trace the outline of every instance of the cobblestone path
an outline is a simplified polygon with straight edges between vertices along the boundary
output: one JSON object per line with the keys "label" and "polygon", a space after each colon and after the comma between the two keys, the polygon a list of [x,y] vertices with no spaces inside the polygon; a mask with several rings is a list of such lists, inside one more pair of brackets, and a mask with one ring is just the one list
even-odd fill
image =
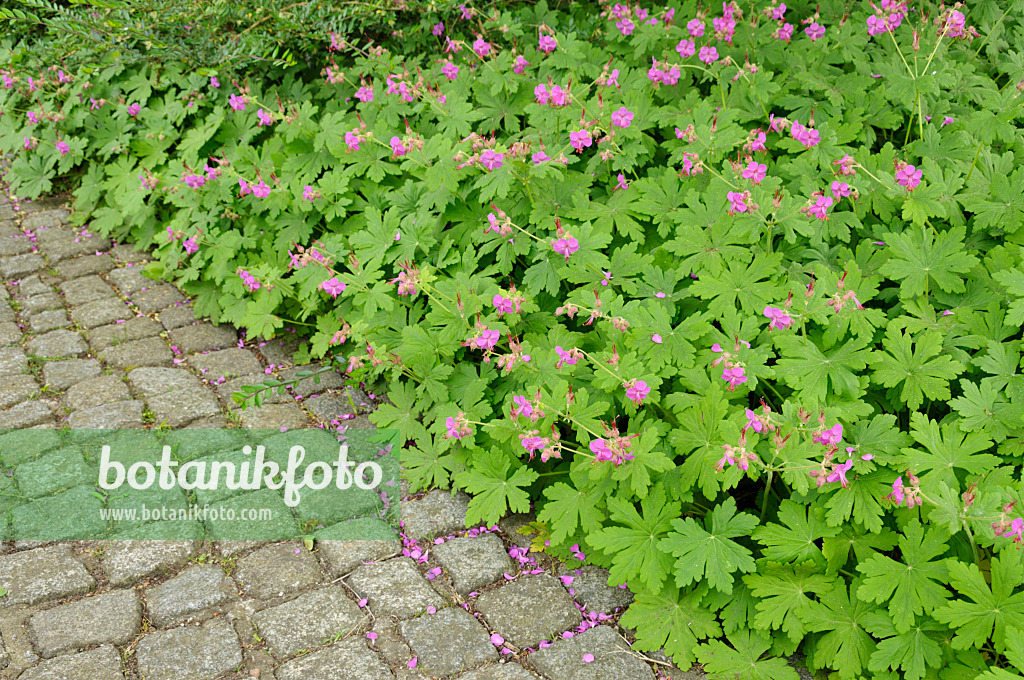
{"label": "cobblestone path", "polygon": [[[254,677],[281,680],[375,680],[439,678],[466,680],[637,680],[700,678],[704,675],[649,662],[629,648],[614,620],[632,598],[628,590],[606,586],[607,572],[591,566],[577,571],[527,553],[528,540],[514,530],[527,520],[516,516],[494,529],[465,527],[466,496],[435,491],[403,502],[404,535],[401,541],[318,541],[310,551],[301,542],[95,541],[40,543],[13,541],[0,542],[0,677],[21,680],[210,680]],[[373,402],[364,394],[345,395],[340,375],[324,375],[318,385],[310,378],[258,409],[236,410],[229,398],[241,385],[262,383],[268,373],[288,379],[301,369],[290,365],[294,342],[242,343],[233,329],[196,319],[188,302],[174,286],[141,275],[145,255],[66,223],[69,214],[58,202],[0,206],[0,428],[302,428],[337,422],[369,428],[364,414]],[[19,478],[0,473],[0,490],[23,491]],[[0,494],[0,509],[7,513],[13,496]]]}

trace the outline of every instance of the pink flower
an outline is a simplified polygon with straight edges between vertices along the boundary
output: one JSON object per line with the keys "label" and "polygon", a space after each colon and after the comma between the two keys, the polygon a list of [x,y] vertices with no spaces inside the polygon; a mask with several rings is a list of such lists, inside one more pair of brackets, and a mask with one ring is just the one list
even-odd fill
{"label": "pink flower", "polygon": [[552,159],[542,151],[538,151],[532,155],[531,159],[534,164],[537,165]]}
{"label": "pink flower", "polygon": [[505,298],[500,294],[496,294],[492,299],[492,303],[497,310],[499,315],[500,316],[507,313],[513,313],[516,309],[513,301]]}
{"label": "pink flower", "polygon": [[540,35],[539,40],[539,49],[545,53],[549,53],[555,50],[558,44],[556,39],[552,36],[548,35]]}
{"label": "pink flower", "polygon": [[623,18],[616,22],[616,26],[624,36],[628,36],[634,31],[635,25],[631,20],[627,18]]}
{"label": "pink flower", "polygon": [[620,107],[617,111],[613,112],[611,118],[612,124],[622,128],[626,128],[630,127],[631,122],[634,117],[634,114],[624,107]]}
{"label": "pink flower", "polygon": [[743,170],[742,175],[743,178],[751,180],[753,183],[758,184],[765,179],[767,167],[766,164],[760,164],[755,161],[750,161],[747,167]]}
{"label": "pink flower", "polygon": [[753,410],[749,409],[745,409],[745,414],[747,418],[747,423],[744,427],[752,429],[759,434],[764,430],[764,425]]}
{"label": "pink flower", "polygon": [[534,90],[534,94],[538,104],[544,105],[548,104],[549,100],[549,94],[545,85],[543,84],[538,84]]}
{"label": "pink flower", "polygon": [[260,284],[247,270],[239,270],[238,273],[243,283],[250,292],[254,292],[260,288]]}
{"label": "pink flower", "polygon": [[777,39],[788,42],[792,37],[794,30],[794,25],[786,23],[777,29],[774,35]]}
{"label": "pink flower", "polygon": [[319,289],[323,290],[334,298],[335,298],[346,289],[346,284],[342,282],[336,277],[333,277],[320,284]]}
{"label": "pink flower", "polygon": [[1013,541],[1015,543],[1021,543],[1024,539],[1024,518],[1016,518],[1011,523],[1011,530],[1001,534],[1002,537],[1007,537],[1014,536]]}
{"label": "pink flower", "polygon": [[247,101],[244,95],[232,94],[229,98],[229,105],[232,109],[236,111],[240,111],[245,110]]}
{"label": "pink flower", "polygon": [[454,438],[460,440],[464,437],[468,436],[472,434],[472,430],[469,423],[461,411],[456,417],[447,417],[445,422],[446,430],[446,439]]}
{"label": "pink flower", "polygon": [[559,86],[554,86],[551,91],[551,101],[554,106],[562,107],[566,105],[568,92]]}
{"label": "pink flower", "polygon": [[193,254],[198,251],[198,246],[195,241],[194,237],[190,237],[182,242],[184,249],[187,254]]}
{"label": "pink flower", "polygon": [[882,34],[889,31],[886,20],[876,15],[872,15],[867,18],[866,23],[869,35],[872,36]]}
{"label": "pink flower", "polygon": [[257,112],[258,124],[260,126],[269,126],[273,124],[273,119],[269,113],[260,108]]}
{"label": "pink flower", "polygon": [[593,662],[595,658],[593,654],[587,653],[582,656],[582,661],[585,663],[591,663]]}
{"label": "pink flower", "polygon": [[705,46],[700,49],[698,56],[700,61],[708,65],[718,60],[719,56],[716,48]]}
{"label": "pink flower", "polygon": [[220,87],[220,83],[218,79],[214,76],[210,76],[210,83],[211,87],[215,88],[219,88]]}
{"label": "pink flower", "polygon": [[898,184],[904,187],[910,192],[919,185],[923,174],[921,170],[912,165],[907,165],[896,172],[896,180]]}
{"label": "pink flower", "polygon": [[566,233],[564,237],[558,239],[552,242],[553,251],[563,255],[567,261],[571,255],[578,251],[579,247],[579,243],[577,239]]}
{"label": "pink flower", "polygon": [[439,36],[443,34],[445,27],[443,22],[439,22],[433,26],[432,31],[433,36]]}
{"label": "pink flower", "polygon": [[623,190],[628,189],[628,185],[626,182],[624,174],[620,173],[617,175],[618,183],[612,190]]}
{"label": "pink flower", "polygon": [[831,184],[831,190],[836,200],[852,195],[852,191],[847,183],[838,181],[833,181]]}
{"label": "pink flower", "polygon": [[816,22],[814,22],[804,30],[805,33],[813,42],[825,35],[825,28]]}
{"label": "pink flower", "polygon": [[480,331],[478,335],[470,339],[467,346],[473,349],[489,350],[494,348],[500,338],[501,333],[497,330],[484,329]]}
{"label": "pink flower", "polygon": [[399,157],[404,155],[408,152],[408,148],[403,145],[401,139],[397,136],[393,136],[390,141],[391,148],[395,157]]}
{"label": "pink flower", "polygon": [[513,401],[516,406],[512,409],[511,416],[514,418],[520,415],[531,419],[534,414],[534,410],[532,405],[528,399],[524,396],[513,396]]}
{"label": "pink flower", "polygon": [[846,478],[846,473],[853,465],[852,459],[845,461],[845,463],[834,466],[832,472],[826,477],[826,482],[832,483],[838,481],[840,482],[843,488],[847,488],[849,484]]}
{"label": "pink flower", "polygon": [[270,188],[262,179],[256,184],[251,186],[251,188],[253,195],[259,198],[266,198],[270,193]]}
{"label": "pink flower", "polygon": [[137,103],[133,103],[127,107],[127,113],[133,117],[136,117],[141,110],[141,105]]}
{"label": "pink flower", "polygon": [[735,212],[745,212],[749,209],[745,202],[746,197],[746,193],[732,192],[727,192],[727,199],[730,203],[730,211]]}
{"label": "pink flower", "polygon": [[724,369],[721,378],[730,384],[730,390],[735,389],[735,387],[747,381],[748,377],[744,375],[744,368],[739,366]]}
{"label": "pink flower", "polygon": [[504,155],[488,148],[480,154],[480,164],[488,170],[492,171],[502,167]]}
{"label": "pink flower", "polygon": [[525,67],[531,64],[521,55],[517,55],[516,59],[514,63],[513,68],[514,73],[521,75],[524,73]]}
{"label": "pink flower", "polygon": [[774,330],[778,329],[785,330],[791,325],[792,319],[784,310],[770,306],[766,306],[764,310],[764,316],[772,320],[769,329]]}
{"label": "pink flower", "polygon": [[945,116],[941,124],[941,126],[945,126],[953,123],[954,122],[954,118],[950,116]]}
{"label": "pink flower", "polygon": [[694,18],[687,23],[687,31],[691,37],[702,37],[705,32],[705,25],[700,19]]}
{"label": "pink flower", "polygon": [[70,147],[63,141],[58,141],[55,146],[62,156],[66,155],[70,151]]}
{"label": "pink flower", "polygon": [[592,140],[591,133],[585,129],[570,132],[570,145],[579,153],[584,147],[588,147],[592,145]]}
{"label": "pink flower", "polygon": [[487,42],[481,38],[478,38],[473,44],[473,50],[479,57],[486,57],[491,52],[492,46]]}
{"label": "pink flower", "polygon": [[38,141],[31,137],[24,137],[24,149],[28,150],[37,148],[38,144]]}
{"label": "pink flower", "polygon": [[195,174],[184,175],[182,179],[185,184],[192,189],[197,189],[203,186],[207,180],[206,176]]}
{"label": "pink flower", "polygon": [[696,48],[694,41],[686,39],[682,39],[676,46],[676,50],[682,58],[686,58],[695,54]]}
{"label": "pink flower", "polygon": [[360,137],[356,131],[350,131],[345,133],[345,141],[350,151],[351,150],[360,150]]}
{"label": "pink flower", "polygon": [[313,185],[307,185],[304,187],[303,196],[304,200],[312,201],[321,195],[318,191],[314,190]]}
{"label": "pink flower", "polygon": [[442,72],[448,79],[453,81],[457,78],[459,71],[459,67],[451,62],[447,62],[442,68]]}
{"label": "pink flower", "polygon": [[813,441],[827,446],[832,446],[836,445],[841,441],[843,428],[841,424],[837,423],[831,428],[814,437]]}
{"label": "pink flower", "polygon": [[560,360],[556,364],[556,369],[560,369],[564,364],[572,365],[576,365],[581,354],[580,354],[579,350],[574,348],[568,351],[564,350],[561,346],[556,346],[555,350]]}
{"label": "pink flower", "polygon": [[832,206],[834,202],[833,198],[825,196],[818,196],[815,203],[807,208],[808,214],[812,215],[821,220],[827,220],[827,209]]}
{"label": "pink flower", "polygon": [[364,103],[372,102],[374,99],[374,92],[372,88],[364,86],[359,88],[355,94],[355,98]]}
{"label": "pink flower", "polygon": [[893,499],[896,505],[901,505],[905,497],[905,491],[901,475],[895,481],[892,485],[893,492],[885,497]]}
{"label": "pink flower", "polygon": [[645,398],[649,395],[650,390],[645,381],[631,381],[630,383],[626,383],[626,396],[638,406],[640,406]]}
{"label": "pink flower", "polygon": [[784,3],[772,9],[772,19],[776,21],[782,20],[786,11],[787,7]]}

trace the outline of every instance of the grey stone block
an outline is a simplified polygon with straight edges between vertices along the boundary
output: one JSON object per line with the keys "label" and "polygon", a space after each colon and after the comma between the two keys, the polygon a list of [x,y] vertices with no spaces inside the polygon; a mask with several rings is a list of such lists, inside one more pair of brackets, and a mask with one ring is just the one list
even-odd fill
{"label": "grey stone block", "polygon": [[0,347],[6,347],[19,344],[23,338],[22,331],[15,322],[0,322]]}
{"label": "grey stone block", "polygon": [[6,348],[0,350],[0,377],[6,377],[16,375],[28,373],[28,361],[24,351],[20,348]]}
{"label": "grey stone block", "polygon": [[48,331],[71,326],[71,321],[69,320],[66,312],[62,310],[49,310],[32,315],[29,320],[29,327],[33,333],[44,333]]}
{"label": "grey stone block", "polygon": [[139,673],[146,680],[212,680],[232,671],[242,663],[242,650],[237,636],[230,623],[223,620],[215,620],[202,626],[174,628],[149,634],[143,638],[136,648]]}
{"label": "grey stone block", "polygon": [[129,308],[127,304],[115,298],[108,298],[83,304],[73,309],[70,316],[79,326],[88,329],[110,324],[120,321],[125,321],[135,317],[135,313]]}
{"label": "grey stone block", "polygon": [[203,354],[193,355],[188,358],[189,364],[202,373],[206,380],[213,380],[223,377],[237,377],[261,372],[262,368],[254,354],[246,349],[231,348]]}
{"label": "grey stone block", "polygon": [[169,284],[153,282],[153,286],[132,294],[130,298],[133,303],[143,314],[147,314],[160,311],[176,303],[184,301],[184,296],[174,287]]}
{"label": "grey stone block", "polygon": [[182,353],[190,354],[198,352],[233,348],[237,342],[237,334],[230,326],[216,326],[206,323],[187,326],[170,331],[169,338],[171,344],[176,345]]}
{"label": "grey stone block", "polygon": [[452,578],[455,589],[464,597],[473,591],[478,591],[486,585],[501,580],[505,572],[515,572],[515,566],[504,547],[500,538],[493,534],[484,534],[476,537],[464,537],[451,539],[433,548],[433,557],[447,572]]}
{"label": "grey stone block", "polygon": [[169,331],[193,324],[197,319],[194,310],[190,304],[172,305],[159,313],[159,319],[161,324]]}
{"label": "grey stone block", "polygon": [[54,268],[62,278],[69,279],[78,278],[93,274],[103,273],[113,268],[114,263],[109,254],[103,253],[99,255],[87,255],[62,261]]}
{"label": "grey stone block", "polygon": [[55,330],[34,338],[27,343],[27,350],[29,355],[50,359],[66,357],[78,357],[87,352],[88,348],[81,335],[69,330]]}
{"label": "grey stone block", "polygon": [[120,263],[136,265],[148,262],[150,259],[147,253],[137,250],[132,246],[128,244],[121,244],[113,247],[110,251],[114,258]]}
{"label": "grey stone block", "polygon": [[362,598],[368,598],[368,605],[377,616],[395,616],[399,618],[409,618],[425,611],[429,606],[442,607],[444,602],[418,570],[411,559],[407,557],[399,557],[375,564],[360,566],[348,579],[349,586]]}
{"label": "grey stone block", "polygon": [[249,596],[264,599],[285,596],[299,592],[319,584],[323,580],[316,558],[300,544],[292,543],[283,543],[266,547],[238,560],[235,575],[243,590]]}
{"label": "grey stone block", "polygon": [[0,381],[0,408],[6,408],[25,401],[39,392],[39,387],[32,376],[28,375],[20,375],[18,376],[11,376]]}
{"label": "grey stone block", "polygon": [[482,593],[476,600],[476,606],[493,628],[507,640],[517,647],[536,647],[539,642],[579,625],[582,620],[582,615],[565,589],[556,578],[546,575],[524,576],[499,588]]}
{"label": "grey stone block", "polygon": [[30,498],[36,498],[52,494],[65,489],[83,485],[96,480],[95,473],[86,462],[78,450],[66,448],[51,452],[31,461],[24,462],[15,469],[14,477],[22,493]]}
{"label": "grey stone block", "polygon": [[60,285],[60,289],[65,299],[70,306],[77,306],[106,298],[116,298],[116,291],[97,275],[90,275],[64,282]]}
{"label": "grey stone block", "polygon": [[509,663],[502,665],[495,665],[473,671],[459,676],[458,680],[538,680],[538,676],[528,671],[518,664]]}
{"label": "grey stone block", "polygon": [[253,618],[260,635],[266,639],[271,653],[280,659],[292,656],[301,650],[317,647],[338,635],[346,635],[360,626],[364,617],[358,606],[349,599],[343,586],[333,585],[325,588],[306,593],[286,603],[260,611]]}
{"label": "grey stone block", "polygon": [[444,676],[476,667],[498,658],[498,654],[486,629],[468,612],[459,607],[449,607],[432,614],[405,621],[400,624],[401,633],[407,640],[418,661],[418,667],[431,676]]}
{"label": "grey stone block", "polygon": [[134,400],[101,405],[72,413],[68,420],[69,426],[73,429],[122,429],[142,426],[143,401]]}
{"label": "grey stone block", "polygon": [[0,259],[0,273],[7,279],[14,279],[37,271],[41,269],[45,266],[45,262],[39,253],[27,253],[10,257]]}
{"label": "grey stone block", "polygon": [[134,591],[113,591],[50,609],[36,614],[29,619],[27,628],[34,645],[42,657],[51,658],[59,653],[98,644],[125,644],[135,637],[141,629],[142,609],[138,596]]}
{"label": "grey stone block", "polygon": [[[584,678],[591,680],[654,680],[654,673],[646,663],[631,654],[629,645],[609,626],[599,626],[567,639],[559,639],[550,647],[538,650],[529,656],[530,663],[539,671],[552,680],[580,680]],[[583,661],[584,654],[593,654],[594,660],[588,663]]]}
{"label": "grey stone block", "polygon": [[34,314],[42,311],[63,309],[64,303],[62,299],[56,293],[50,292],[45,293],[28,297],[18,300],[21,310],[23,314]]}
{"label": "grey stone block", "polygon": [[107,523],[101,516],[102,502],[95,494],[95,481],[89,484],[76,487],[57,494],[39,499],[35,502],[14,507],[11,512],[13,537],[21,541],[98,540],[107,530]]}
{"label": "grey stone block", "polygon": [[101,359],[110,366],[126,369],[147,366],[168,366],[172,364],[173,356],[169,347],[165,341],[158,337],[150,337],[112,346],[103,350],[100,355]]}
{"label": "grey stone block", "polygon": [[285,339],[275,338],[267,341],[258,343],[258,350],[268,363],[280,367],[293,365],[292,358],[299,348],[299,342],[290,338]]}
{"label": "grey stone block", "polygon": [[[190,557],[195,554],[198,544],[193,541],[178,541],[116,540],[103,556],[103,568],[112,586],[118,587],[130,585],[156,573],[179,568],[185,565]],[[194,592],[192,597],[201,597],[200,593]]]}
{"label": "grey stone block", "polygon": [[134,266],[114,269],[109,272],[107,276],[108,281],[112,284],[125,295],[130,295],[140,291],[145,288],[149,288],[160,284],[157,280],[148,277],[143,274],[143,268]]}
{"label": "grey stone block", "polygon": [[183,620],[205,609],[219,605],[232,599],[234,585],[221,568],[211,564],[201,564],[190,567],[171,579],[146,591],[147,610],[151,621],[156,627],[164,627]]}
{"label": "grey stone block", "polygon": [[0,586],[8,592],[0,601],[0,608],[21,604],[33,605],[85,593],[95,587],[95,582],[82,563],[72,557],[69,545],[54,545],[0,556]]}
{"label": "grey stone block", "polygon": [[143,395],[148,406],[154,412],[157,423],[165,423],[171,427],[181,427],[199,418],[214,416],[220,413],[219,403],[212,392],[204,388],[198,378],[185,369],[155,368],[137,368],[128,373],[128,379],[134,388]]}
{"label": "grey stone block", "polygon": [[339,641],[320,651],[305,655],[281,665],[275,672],[275,680],[394,680],[394,675],[361,640]]}
{"label": "grey stone block", "polygon": [[300,429],[313,426],[308,417],[296,404],[267,404],[258,408],[250,406],[239,414],[242,427],[249,429]]}
{"label": "grey stone block", "polygon": [[94,351],[98,352],[113,346],[158,335],[162,332],[162,326],[154,320],[147,317],[133,317],[121,324],[117,323],[92,329],[87,334],[87,339],[90,346]]}
{"label": "grey stone block", "polygon": [[68,407],[74,410],[83,410],[119,401],[130,400],[130,395],[127,387],[117,375],[103,375],[74,385],[67,390],[65,401]]}
{"label": "grey stone block", "polygon": [[611,614],[617,609],[626,607],[634,601],[630,590],[608,585],[609,573],[607,569],[591,565],[585,566],[579,569],[567,569],[561,564],[557,574],[572,580],[563,579],[563,584],[576,601],[591,611],[600,612]]}
{"label": "grey stone block", "polygon": [[101,368],[99,361],[92,359],[72,359],[70,360],[46,362],[43,367],[43,377],[45,385],[52,390],[63,391],[79,383],[100,376]]}
{"label": "grey stone block", "polygon": [[456,492],[454,499],[449,491],[433,490],[420,499],[404,501],[401,507],[401,513],[405,531],[410,537],[418,539],[445,535],[466,529],[465,519],[469,500],[468,496],[462,492]]}
{"label": "grey stone block", "polygon": [[124,680],[123,664],[117,650],[110,645],[103,645],[92,650],[75,654],[71,654],[44,661],[38,665],[28,669],[19,676],[19,680]]}
{"label": "grey stone block", "polygon": [[54,418],[53,412],[48,405],[40,401],[31,401],[18,404],[0,413],[0,429],[19,429],[32,427],[53,422]]}

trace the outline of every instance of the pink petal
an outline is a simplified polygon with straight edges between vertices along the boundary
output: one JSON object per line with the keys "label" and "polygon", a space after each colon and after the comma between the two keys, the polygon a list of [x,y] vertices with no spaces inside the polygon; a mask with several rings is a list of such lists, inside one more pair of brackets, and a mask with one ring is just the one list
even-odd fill
{"label": "pink petal", "polygon": [[658,334],[654,334],[652,337],[652,341],[657,344],[661,344],[664,342],[663,341],[662,337]]}

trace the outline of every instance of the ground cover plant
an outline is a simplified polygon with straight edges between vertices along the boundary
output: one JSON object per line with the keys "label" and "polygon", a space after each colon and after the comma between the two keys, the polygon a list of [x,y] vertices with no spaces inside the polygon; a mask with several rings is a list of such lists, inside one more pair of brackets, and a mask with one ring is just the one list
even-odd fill
{"label": "ground cover plant", "polygon": [[322,70],[273,64],[232,71],[116,59],[40,69],[26,50],[15,50],[0,83],[0,151],[17,154],[6,178],[21,196],[34,197],[70,180],[82,227],[158,248],[153,274],[184,282],[198,313],[245,327],[252,339],[300,328],[309,338],[307,358],[332,358],[356,381],[385,387],[389,402],[372,416],[377,425],[400,429],[412,488],[450,485],[472,493],[469,522],[537,508],[536,547],[607,567],[638,596],[620,622],[636,629],[638,650],[664,649],[682,667],[699,660],[713,678],[796,678],[782,657],[800,651],[812,667],[842,678],[1014,679],[1024,672],[1024,519],[1019,511],[1024,443],[1024,377],[1019,373],[1024,300],[1024,178],[1021,119],[1024,85],[1024,3],[983,0],[966,5],[884,2],[603,4],[464,7],[419,16],[418,33],[435,41],[406,52],[345,34],[323,34]]}

